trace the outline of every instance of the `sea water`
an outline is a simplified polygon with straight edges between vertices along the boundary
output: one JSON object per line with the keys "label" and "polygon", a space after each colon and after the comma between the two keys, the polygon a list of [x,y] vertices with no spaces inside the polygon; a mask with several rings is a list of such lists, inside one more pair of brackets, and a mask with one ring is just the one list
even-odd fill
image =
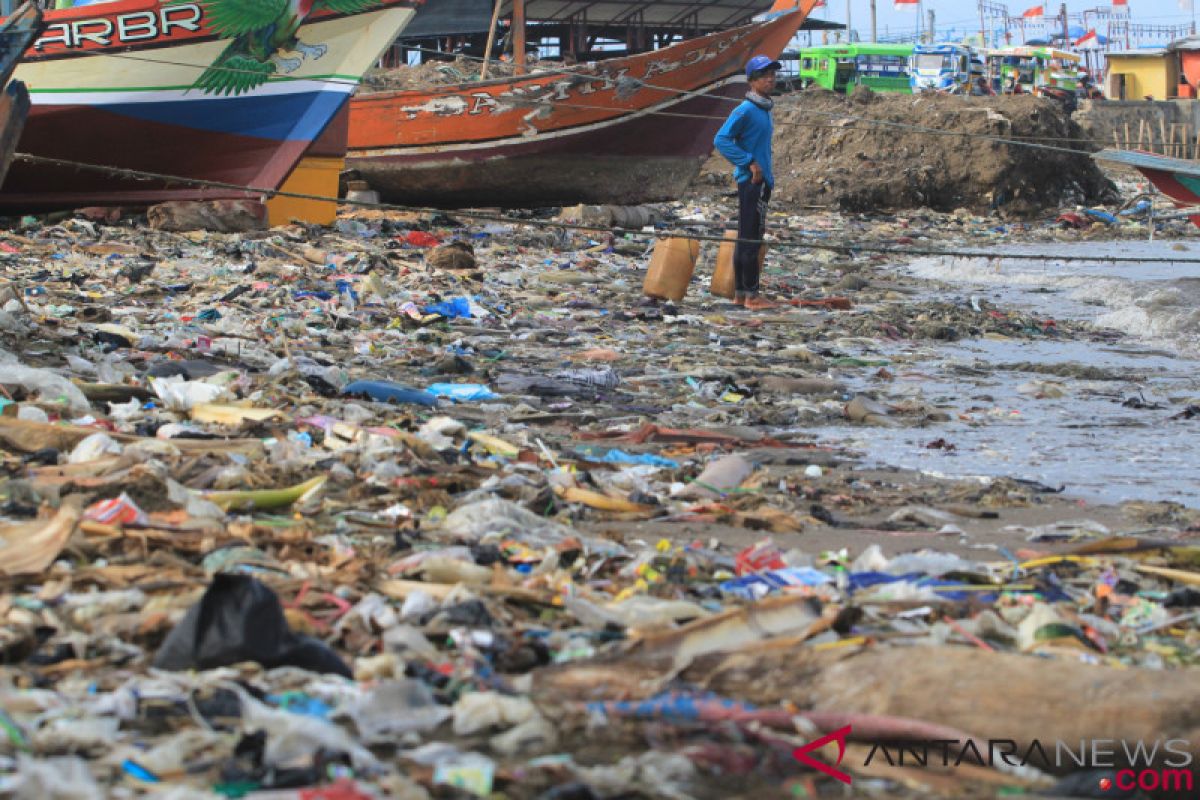
{"label": "sea water", "polygon": [[[1049,320],[1079,320],[1123,334],[1093,339],[969,339],[949,344],[886,343],[871,349],[897,360],[893,382],[867,384],[892,398],[912,397],[948,410],[953,420],[917,428],[866,428],[846,426],[829,431],[838,443],[862,450],[871,462],[953,477],[1012,477],[1036,481],[1092,501],[1163,500],[1200,505],[1200,419],[1170,419],[1200,400],[1200,263],[1115,264],[1102,260],[1109,255],[1200,260],[1200,246],[1170,241],[1151,243],[1100,243],[999,248],[992,259],[923,258],[906,266],[912,275],[939,283],[925,299],[993,305],[999,310],[1019,309]],[[1095,260],[1073,261],[1004,259],[1003,254],[1048,251],[1057,255],[1094,256]],[[1072,365],[1100,368],[1114,381],[1071,376]],[[1062,376],[1017,365],[1044,365]],[[954,449],[927,447],[940,438]]]}

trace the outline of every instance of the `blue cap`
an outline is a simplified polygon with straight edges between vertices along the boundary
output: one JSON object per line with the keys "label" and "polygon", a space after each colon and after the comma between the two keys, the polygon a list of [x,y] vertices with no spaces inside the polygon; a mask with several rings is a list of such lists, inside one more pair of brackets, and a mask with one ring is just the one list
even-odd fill
{"label": "blue cap", "polygon": [[756,72],[769,69],[778,70],[782,69],[781,63],[773,60],[767,56],[759,54],[754,56],[747,62],[745,71],[748,78]]}

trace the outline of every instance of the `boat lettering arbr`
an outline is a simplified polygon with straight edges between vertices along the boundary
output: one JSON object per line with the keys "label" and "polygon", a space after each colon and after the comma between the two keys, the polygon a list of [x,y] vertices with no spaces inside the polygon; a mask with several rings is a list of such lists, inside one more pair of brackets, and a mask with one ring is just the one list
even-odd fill
{"label": "boat lettering arbr", "polygon": [[183,4],[162,7],[156,11],[142,11],[129,13],[110,18],[102,17],[47,25],[46,33],[34,44],[34,50],[52,52],[90,47],[102,47],[124,43],[135,44],[143,41],[172,36],[177,32],[198,33],[202,30],[204,11],[198,4]]}

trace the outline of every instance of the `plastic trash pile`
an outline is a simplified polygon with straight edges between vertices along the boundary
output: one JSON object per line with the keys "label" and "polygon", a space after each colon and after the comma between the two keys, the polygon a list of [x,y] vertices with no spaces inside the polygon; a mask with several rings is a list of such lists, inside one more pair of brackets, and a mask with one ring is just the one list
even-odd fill
{"label": "plastic trash pile", "polygon": [[[888,375],[907,368],[871,345],[897,336],[931,343],[978,336],[1104,338],[1086,326],[984,305],[906,302],[911,288],[872,259],[796,253],[767,277],[797,302],[769,315],[749,315],[695,287],[685,304],[665,306],[638,298],[647,242],[360,213],[323,232],[293,226],[256,235],[175,234],[70,219],[2,233],[0,389],[0,797],[540,798],[823,796],[842,784],[792,751],[851,726],[845,760],[832,738],[810,757],[852,775],[854,794],[918,797],[1049,790],[1081,772],[1046,763],[935,769],[862,762],[867,747],[954,731],[982,739],[1136,738],[1150,719],[1162,739],[1200,729],[1200,512],[1166,505],[1136,509],[1142,525],[1097,520],[1049,487],[1012,480],[957,482],[865,466],[854,451],[819,438],[822,425],[933,426],[957,411],[935,398],[888,396]],[[860,663],[879,680],[958,664],[973,688],[995,670],[994,693],[1019,699],[973,718],[942,677],[900,703],[852,685],[841,697],[804,694]],[[472,242],[476,268],[430,269],[431,250],[454,237]],[[1078,686],[1116,681],[1094,715],[1071,718]],[[876,235],[932,233],[948,220],[873,223]],[[986,219],[959,217],[964,236],[1001,237]],[[856,218],[817,217],[806,224],[867,228]],[[1039,730],[1031,707],[1054,713],[1055,731]],[[718,217],[725,209],[691,207],[677,213]],[[1052,222],[1029,237],[1060,235]]]}

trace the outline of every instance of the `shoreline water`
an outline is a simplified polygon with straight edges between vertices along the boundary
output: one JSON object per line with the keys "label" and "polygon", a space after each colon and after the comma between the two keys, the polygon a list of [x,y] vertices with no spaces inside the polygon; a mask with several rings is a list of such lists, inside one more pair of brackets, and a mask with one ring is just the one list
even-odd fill
{"label": "shoreline water", "polygon": [[[1125,336],[1117,343],[1048,336],[1038,341],[979,339],[893,351],[932,367],[932,374],[918,388],[923,395],[937,397],[957,410],[961,419],[937,428],[957,443],[954,451],[921,448],[921,439],[935,439],[929,431],[887,430],[856,437],[854,431],[840,430],[832,435],[860,443],[869,461],[954,477],[1020,477],[1066,487],[1069,493],[1094,501],[1117,503],[1134,499],[1200,503],[1200,488],[1187,474],[1191,462],[1190,421],[1169,419],[1182,399],[1200,398],[1200,265],[1106,265],[1102,263],[1005,261],[1002,254],[1029,249],[1015,246],[997,249],[997,260],[918,259],[901,268],[923,284],[919,297],[1020,308],[1047,319],[1080,321],[1098,329],[1119,329]],[[1180,250],[1181,242],[1110,242],[1073,245],[1038,245],[1038,251],[1076,256],[1097,253],[1161,257]],[[1159,412],[1133,408],[1140,401],[1164,406]],[[989,424],[977,426],[970,417],[982,414]]]}

